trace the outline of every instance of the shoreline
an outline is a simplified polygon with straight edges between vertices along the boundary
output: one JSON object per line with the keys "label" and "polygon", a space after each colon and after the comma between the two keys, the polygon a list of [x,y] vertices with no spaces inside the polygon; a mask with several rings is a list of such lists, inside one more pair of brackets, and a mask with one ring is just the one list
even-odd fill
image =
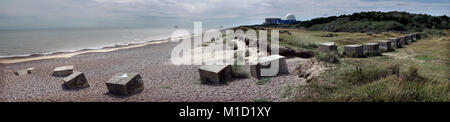
{"label": "shoreline", "polygon": [[83,49],[71,52],[63,52],[47,53],[35,54],[31,54],[27,56],[20,56],[6,57],[0,58],[0,64],[8,64],[26,62],[38,60],[52,59],[63,58],[67,58],[79,55],[91,53],[99,53],[110,52],[118,50],[134,48],[140,47],[153,44],[158,44],[170,42],[170,38],[166,39],[164,39],[154,40],[146,42],[140,43],[136,43],[124,45],[120,45],[103,47],[99,49]]}
{"label": "shoreline", "polygon": [[[26,62],[38,60],[52,59],[63,58],[67,58],[79,55],[90,53],[101,53],[108,52],[125,49],[140,47],[152,44],[158,44],[170,42],[171,38],[172,37],[167,37],[169,38],[162,39],[158,39],[145,42],[136,43],[124,44],[116,44],[113,46],[109,46],[101,47],[97,49],[83,49],[72,51],[49,52],[43,53],[28,54],[18,55],[14,55],[10,56],[0,57],[0,64],[8,64]],[[195,34],[191,34],[187,36],[181,36],[177,38],[193,38],[197,36],[199,36]],[[227,29],[220,29],[219,31],[223,32],[223,31]],[[231,28],[226,28],[229,29]]]}

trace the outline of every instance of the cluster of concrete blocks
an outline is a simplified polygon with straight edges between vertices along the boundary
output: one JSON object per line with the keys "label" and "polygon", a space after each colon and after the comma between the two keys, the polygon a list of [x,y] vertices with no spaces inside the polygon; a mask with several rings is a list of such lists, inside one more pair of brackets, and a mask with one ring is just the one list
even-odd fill
{"label": "cluster of concrete blocks", "polygon": [[[108,89],[109,93],[117,94],[122,95],[128,95],[137,93],[140,91],[144,89],[144,84],[140,74],[136,73],[118,73],[106,82],[106,85]],[[63,86],[68,89],[81,89],[90,87],[88,80],[84,74],[83,72],[75,71],[74,72],[74,67],[73,65],[70,65],[66,66],[62,66],[54,68],[52,75],[56,77],[64,77],[63,80]],[[19,76],[30,74],[32,73],[32,70],[36,69],[33,67],[29,67],[31,68],[23,69],[15,72],[13,73]]]}
{"label": "cluster of concrete blocks", "polygon": [[[118,73],[106,82],[106,85],[110,93],[122,95],[128,95],[137,93],[143,89],[144,87],[142,79],[139,73]],[[66,77],[62,80],[64,81],[63,85],[68,88],[73,89],[80,89],[90,87],[90,86],[86,77],[83,72],[74,71],[74,66],[72,65],[68,65],[70,66],[66,66],[56,67],[53,72],[53,76],[62,77]]]}
{"label": "cluster of concrete blocks", "polygon": [[80,89],[90,87],[88,81],[83,72],[74,71],[74,66],[72,65],[67,65],[69,66],[64,66],[56,67],[53,71],[53,76],[60,77],[65,77],[63,80],[63,84],[66,88],[73,89]]}
{"label": "cluster of concrete blocks", "polygon": [[[376,43],[366,43],[362,45],[345,45],[344,48],[343,55],[347,56],[348,57],[362,57],[373,56],[377,56],[381,55],[381,52],[388,52],[396,50],[393,48],[402,48],[404,44],[405,45],[409,44],[418,40],[421,37],[416,33],[411,33],[413,34],[409,34],[402,36],[401,36],[394,38],[388,38],[388,40],[381,40]],[[328,53],[333,52],[337,52],[337,46],[332,42],[326,42],[324,43],[320,43],[318,47],[318,51]]]}
{"label": "cluster of concrete blocks", "polygon": [[[251,76],[257,78],[277,76],[287,74],[289,74],[287,65],[285,57],[280,55],[268,55],[270,56],[259,57],[257,61],[253,62],[250,63],[250,71]],[[228,81],[232,79],[232,68],[231,64],[228,64],[224,65],[206,65],[202,66],[198,69],[199,71],[201,82],[203,84],[225,84],[227,80]],[[267,75],[262,72],[262,69],[268,69],[275,64],[278,64],[278,70],[275,71],[276,73],[272,75]]]}

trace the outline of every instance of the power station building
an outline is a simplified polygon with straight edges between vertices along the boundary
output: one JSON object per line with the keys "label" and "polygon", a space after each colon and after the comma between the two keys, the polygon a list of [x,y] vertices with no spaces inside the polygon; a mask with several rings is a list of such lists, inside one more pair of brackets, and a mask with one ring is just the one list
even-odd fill
{"label": "power station building", "polygon": [[284,20],[280,18],[265,18],[265,22],[262,24],[291,24],[297,22],[296,17],[292,14],[288,14],[286,15]]}

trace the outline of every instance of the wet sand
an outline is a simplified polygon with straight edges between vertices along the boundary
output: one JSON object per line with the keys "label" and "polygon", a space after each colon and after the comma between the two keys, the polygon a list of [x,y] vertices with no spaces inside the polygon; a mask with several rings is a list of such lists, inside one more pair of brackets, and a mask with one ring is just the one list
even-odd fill
{"label": "wet sand", "polygon": [[[196,65],[171,65],[170,56],[172,49],[179,43],[171,42],[162,42],[164,43],[144,44],[111,49],[80,51],[80,52],[31,57],[8,60],[4,60],[0,65],[0,101],[43,101],[47,102],[58,101],[90,101],[97,102],[107,101],[116,102],[129,101],[158,102],[172,101],[176,102],[195,101],[199,102],[232,101],[230,102],[263,100],[270,101],[289,101],[289,98],[281,98],[281,95],[287,85],[296,85],[304,83],[306,81],[291,74],[296,65],[307,60],[307,59],[296,58],[287,60],[288,65],[291,75],[287,75],[271,78],[271,81],[263,85],[256,85],[256,79],[252,78],[234,80],[224,85],[206,85],[200,84],[198,70]],[[141,93],[129,96],[116,96],[108,93],[105,82],[117,73],[123,72],[135,72],[140,73],[144,81],[145,88]],[[52,77],[52,70],[56,67],[66,65],[74,65],[76,71],[84,72],[91,87],[77,90],[67,90],[62,87],[63,77]],[[18,76],[14,75],[14,71],[29,67],[35,67],[31,74],[23,76]],[[249,69],[247,65],[246,70]]]}

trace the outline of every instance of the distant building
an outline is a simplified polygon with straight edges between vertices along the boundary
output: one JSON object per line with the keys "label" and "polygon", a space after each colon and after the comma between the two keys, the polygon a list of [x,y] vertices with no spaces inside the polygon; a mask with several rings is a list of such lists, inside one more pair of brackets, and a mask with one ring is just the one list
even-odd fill
{"label": "distant building", "polygon": [[297,22],[297,21],[294,15],[290,14],[288,14],[286,15],[284,20],[280,18],[265,18],[265,22],[262,24],[291,24]]}

